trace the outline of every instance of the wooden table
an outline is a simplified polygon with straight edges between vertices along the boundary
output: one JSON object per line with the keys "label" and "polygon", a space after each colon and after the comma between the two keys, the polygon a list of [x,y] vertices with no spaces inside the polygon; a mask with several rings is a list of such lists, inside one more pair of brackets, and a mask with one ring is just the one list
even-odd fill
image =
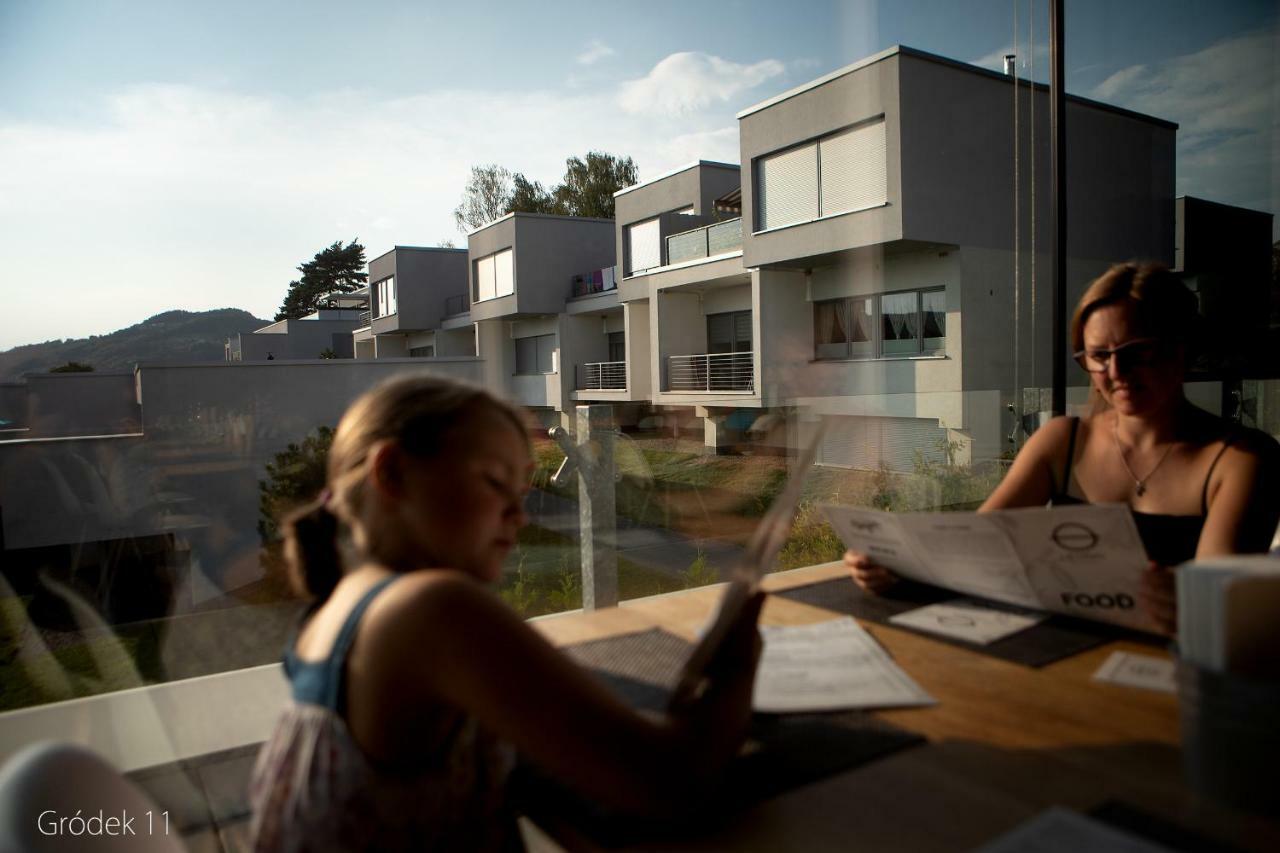
{"label": "wooden table", "polygon": [[[925,736],[928,742],[761,803],[714,837],[671,844],[669,849],[742,850],[964,850],[981,844],[1054,804],[1085,812],[1114,799],[1163,819],[1244,849],[1280,850],[1280,824],[1225,808],[1192,794],[1182,781],[1177,701],[1174,695],[1093,682],[1091,676],[1114,650],[1166,655],[1159,647],[1116,641],[1035,670],[888,626],[862,622],[893,657],[938,703],[936,707],[875,712],[882,719]],[[659,627],[692,640],[721,594],[718,586],[624,602],[619,608],[542,618],[532,624],[554,643],[564,645]],[[834,618],[830,611],[771,595],[762,613],[762,625],[802,625]],[[771,575],[764,584],[770,591],[846,576],[839,563],[832,563]]]}

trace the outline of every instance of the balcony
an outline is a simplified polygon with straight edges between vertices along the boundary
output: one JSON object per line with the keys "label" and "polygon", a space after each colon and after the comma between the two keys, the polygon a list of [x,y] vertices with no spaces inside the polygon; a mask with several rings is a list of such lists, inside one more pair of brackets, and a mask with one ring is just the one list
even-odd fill
{"label": "balcony", "polygon": [[371,324],[372,315],[370,310],[366,310],[361,312],[358,318],[358,323],[357,328],[365,328],[370,326]]}
{"label": "balcony", "polygon": [[687,261],[710,257],[741,249],[742,245],[742,223],[740,217],[672,235],[666,238],[667,254],[667,264],[675,264]]}
{"label": "balcony", "polygon": [[742,352],[672,356],[668,357],[668,391],[754,391],[753,352]]}
{"label": "balcony", "polygon": [[617,266],[610,266],[572,277],[571,297],[575,298],[615,290],[617,285]]}
{"label": "balcony", "polygon": [[576,379],[576,390],[626,390],[626,361],[617,361],[615,362],[589,363],[578,365]]}
{"label": "balcony", "polygon": [[466,294],[456,294],[445,299],[443,317],[449,317],[456,316],[465,313],[469,310],[469,306]]}

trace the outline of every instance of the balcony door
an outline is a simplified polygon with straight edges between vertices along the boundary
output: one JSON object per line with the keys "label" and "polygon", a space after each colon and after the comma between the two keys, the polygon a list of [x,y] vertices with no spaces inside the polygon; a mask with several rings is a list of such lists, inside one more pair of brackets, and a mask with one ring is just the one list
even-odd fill
{"label": "balcony door", "polygon": [[707,333],[708,347],[707,352],[712,354],[746,352],[752,352],[752,319],[750,310],[711,314],[707,316]]}

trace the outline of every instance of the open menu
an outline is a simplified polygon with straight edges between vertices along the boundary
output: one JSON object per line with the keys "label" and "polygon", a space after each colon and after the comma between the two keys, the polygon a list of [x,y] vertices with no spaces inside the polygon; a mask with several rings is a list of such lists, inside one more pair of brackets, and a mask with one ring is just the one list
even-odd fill
{"label": "open menu", "polygon": [[963,512],[896,513],[827,504],[822,509],[845,545],[904,577],[983,598],[1150,631],[1158,630],[1138,602],[1141,577],[1148,559],[1128,505],[1098,504],[1043,508],[1022,508],[981,513]]}
{"label": "open menu", "polygon": [[716,612],[685,665],[682,676],[673,694],[672,703],[681,703],[700,693],[706,683],[705,670],[734,624],[744,605],[758,589],[760,581],[772,566],[786,539],[803,492],[804,481],[816,458],[827,425],[825,420],[820,422],[784,487],[754,531],[742,556],[729,572],[727,585]]}

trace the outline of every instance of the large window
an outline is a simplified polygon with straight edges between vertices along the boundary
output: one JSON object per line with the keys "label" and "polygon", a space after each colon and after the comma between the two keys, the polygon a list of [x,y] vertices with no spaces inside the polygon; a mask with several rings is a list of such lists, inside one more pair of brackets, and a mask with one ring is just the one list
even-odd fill
{"label": "large window", "polygon": [[627,253],[626,274],[633,275],[662,265],[661,250],[660,221],[657,217],[628,226],[626,230]]}
{"label": "large window", "polygon": [[548,334],[515,339],[516,374],[546,374],[555,372],[555,334]]}
{"label": "large window", "polygon": [[752,320],[750,311],[737,311],[707,315],[708,352],[714,354],[740,352],[750,352],[752,348]]}
{"label": "large window", "polygon": [[945,354],[945,291],[939,288],[921,291],[907,291],[820,301],[814,303],[815,359],[887,358]]}
{"label": "large window", "polygon": [[620,331],[608,333],[608,360],[612,362],[622,362],[626,360],[625,341],[625,332]]}
{"label": "large window", "polygon": [[477,302],[513,294],[514,284],[513,250],[507,249],[479,259],[474,263],[474,290],[473,301]]}
{"label": "large window", "polygon": [[887,201],[886,147],[884,121],[882,117],[783,151],[762,157],[756,161],[757,231],[781,227],[881,205]]}
{"label": "large window", "polygon": [[391,276],[378,281],[375,286],[376,294],[375,316],[382,317],[397,313],[397,293],[395,277]]}

